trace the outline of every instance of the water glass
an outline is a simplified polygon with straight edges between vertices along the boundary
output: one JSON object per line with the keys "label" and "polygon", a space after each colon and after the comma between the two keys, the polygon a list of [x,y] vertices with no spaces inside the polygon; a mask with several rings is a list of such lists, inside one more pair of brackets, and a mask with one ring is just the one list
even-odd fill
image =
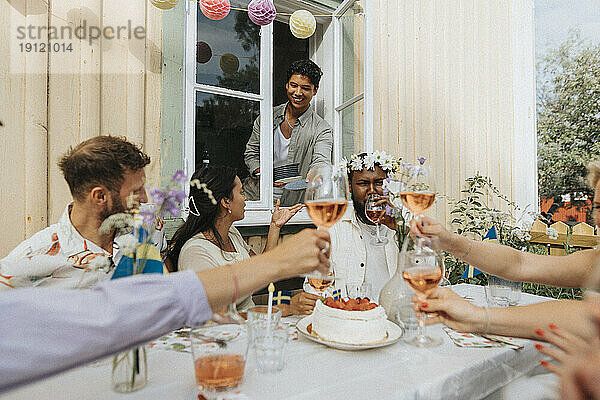
{"label": "water glass", "polygon": [[[254,342],[254,332],[266,329],[268,317],[268,306],[255,306],[247,310],[247,318],[248,332],[249,346],[252,347]],[[273,306],[271,316],[271,325],[272,329],[278,325],[282,316],[282,312],[280,308]]]}
{"label": "water glass", "polygon": [[360,283],[356,282],[350,282],[346,284],[346,292],[348,298],[367,298],[371,299],[372,291],[370,283],[364,282]]}
{"label": "water glass", "polygon": [[489,305],[493,307],[507,307],[510,305],[516,305],[519,303],[521,295],[521,282],[515,282],[506,280],[492,275],[488,275],[488,285],[485,289],[486,299]]}
{"label": "water glass", "polygon": [[253,349],[255,362],[257,370],[262,373],[267,373],[276,372],[282,370],[285,364],[285,350],[288,337],[288,328],[284,325],[279,325],[272,328],[270,333],[265,330],[256,331],[254,334],[254,342]]}

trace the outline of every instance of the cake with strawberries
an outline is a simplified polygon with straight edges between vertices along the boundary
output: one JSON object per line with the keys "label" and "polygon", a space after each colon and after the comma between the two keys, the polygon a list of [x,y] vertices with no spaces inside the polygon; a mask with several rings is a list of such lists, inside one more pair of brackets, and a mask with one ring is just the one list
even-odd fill
{"label": "cake with strawberries", "polygon": [[379,343],[387,338],[387,318],[384,308],[365,299],[334,300],[328,297],[325,301],[317,301],[312,317],[312,334],[326,340],[341,343],[358,345]]}

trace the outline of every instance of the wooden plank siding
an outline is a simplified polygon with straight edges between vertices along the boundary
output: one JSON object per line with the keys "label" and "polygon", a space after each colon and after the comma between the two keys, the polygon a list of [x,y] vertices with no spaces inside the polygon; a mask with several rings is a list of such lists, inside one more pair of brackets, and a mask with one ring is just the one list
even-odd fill
{"label": "wooden plank siding", "polygon": [[[152,159],[152,163],[146,170],[148,185],[158,185],[160,174],[161,53],[161,12],[144,0],[129,0],[125,2],[114,0],[12,0],[0,2],[0,36],[9,40],[0,41],[0,122],[0,141],[1,165],[6,172],[1,177],[0,203],[9,205],[9,210],[0,214],[0,225],[11,227],[10,232],[0,240],[0,257],[4,256],[25,238],[57,221],[71,198],[68,188],[56,164],[57,160],[71,146],[96,135],[107,134],[125,136],[143,146]],[[145,40],[101,39],[90,44],[88,40],[71,38],[73,53],[22,53],[18,51],[17,26],[78,26],[84,22],[101,27],[127,25],[130,19],[132,26],[144,27],[146,34]]]}

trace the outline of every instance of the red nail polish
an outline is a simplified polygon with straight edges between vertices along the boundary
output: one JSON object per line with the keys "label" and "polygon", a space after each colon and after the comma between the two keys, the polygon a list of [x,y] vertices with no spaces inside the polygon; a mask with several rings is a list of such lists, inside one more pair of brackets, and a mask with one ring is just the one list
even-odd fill
{"label": "red nail polish", "polygon": [[540,336],[544,336],[544,332],[543,330],[538,328],[538,329],[535,330],[535,333]]}
{"label": "red nail polish", "polygon": [[549,328],[553,330],[557,330],[558,328],[559,327],[551,323],[549,324]]}
{"label": "red nail polish", "polygon": [[535,344],[535,348],[538,350],[540,350],[544,348],[544,346],[540,344]]}
{"label": "red nail polish", "polygon": [[429,305],[425,302],[422,302],[421,305],[422,308],[427,308],[428,306]]}
{"label": "red nail polish", "polygon": [[541,360],[540,363],[542,366],[547,366],[549,363],[547,361],[543,360]]}

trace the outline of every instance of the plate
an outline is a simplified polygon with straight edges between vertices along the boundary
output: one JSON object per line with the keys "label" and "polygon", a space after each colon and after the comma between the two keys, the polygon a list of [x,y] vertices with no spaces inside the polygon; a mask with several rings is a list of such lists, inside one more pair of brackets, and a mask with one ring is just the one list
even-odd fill
{"label": "plate", "polygon": [[295,175],[297,176],[293,176],[276,180],[276,181],[273,182],[276,183],[286,184],[294,181],[299,180],[302,178],[300,175]]}
{"label": "plate", "polygon": [[396,343],[401,339],[403,331],[399,326],[388,320],[386,320],[388,336],[383,342],[368,344],[357,344],[359,345],[341,343],[324,340],[309,333],[307,329],[308,325],[312,323],[312,315],[309,315],[297,322],[296,329],[301,335],[310,340],[336,349],[345,350],[363,350],[382,347]]}
{"label": "plate", "polygon": [[307,188],[307,184],[305,180],[303,179],[299,179],[297,180],[291,181],[291,182],[287,184],[282,188],[289,190],[303,190]]}

